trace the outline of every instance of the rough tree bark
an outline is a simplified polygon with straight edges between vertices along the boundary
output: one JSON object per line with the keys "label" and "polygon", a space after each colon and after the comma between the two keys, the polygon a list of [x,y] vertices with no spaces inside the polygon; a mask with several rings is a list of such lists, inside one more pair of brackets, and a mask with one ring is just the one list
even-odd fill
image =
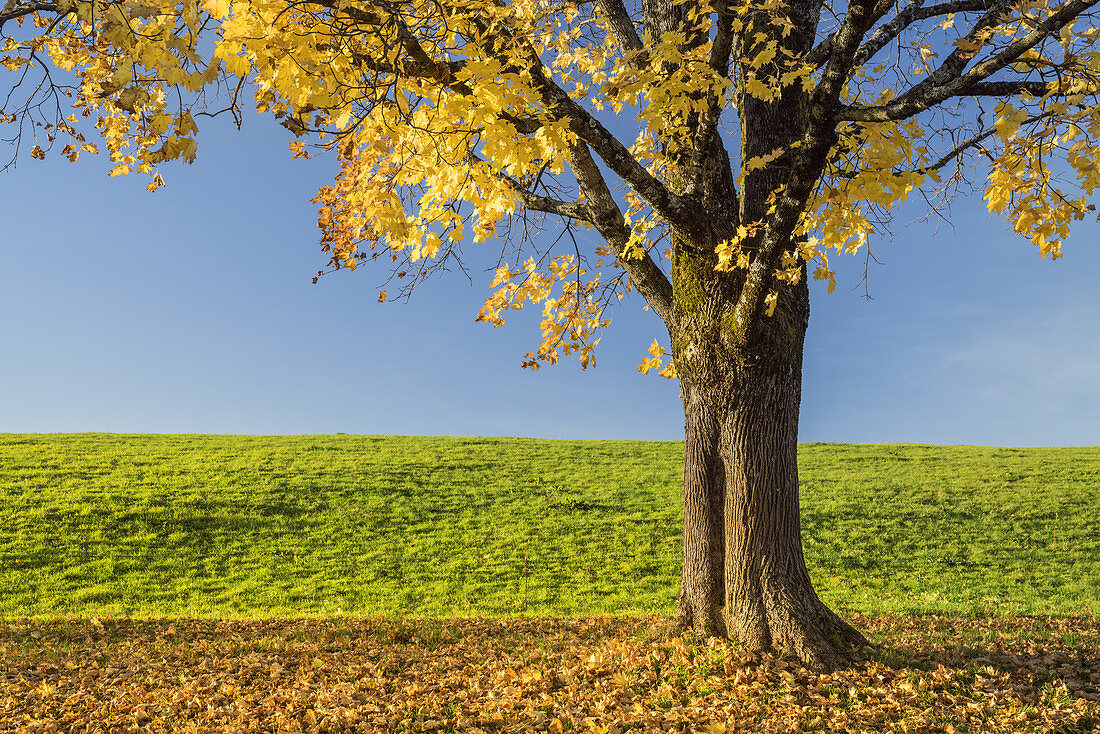
{"label": "rough tree bark", "polygon": [[724,636],[726,629],[722,611],[725,604],[725,542],[724,503],[725,469],[719,449],[722,421],[701,389],[684,386],[683,395],[685,422],[683,553],[683,570],[677,616],[681,625],[693,627],[704,636]]}
{"label": "rough tree bark", "polygon": [[[798,285],[784,287],[776,311],[758,332],[748,358],[735,362],[721,346],[723,338],[707,340],[712,349],[702,349],[690,332],[720,334],[723,329],[721,318],[701,325],[696,321],[673,340],[682,385],[685,416],[684,520],[684,566],[677,618],[701,635],[727,635],[752,649],[794,656],[812,667],[831,668],[846,664],[867,640],[820,601],[812,586],[802,551],[797,464],[797,439],[804,337],[809,317],[808,289],[804,278]],[[705,320],[706,308],[694,316]]]}
{"label": "rough tree bark", "polygon": [[833,613],[818,599],[805,566],[801,537],[797,459],[797,439],[804,337],[810,312],[805,277],[797,286],[788,288],[783,301],[757,341],[752,360],[736,368],[734,396],[722,428],[721,453],[727,476],[725,499],[726,587],[726,623],[730,634],[754,649],[774,650],[795,656],[814,667],[835,667],[849,660],[853,651],[867,643],[863,636]]}

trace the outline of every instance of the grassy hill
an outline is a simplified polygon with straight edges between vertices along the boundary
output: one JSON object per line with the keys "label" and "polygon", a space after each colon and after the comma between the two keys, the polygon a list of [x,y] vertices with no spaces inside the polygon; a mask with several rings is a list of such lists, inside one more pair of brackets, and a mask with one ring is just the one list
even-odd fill
{"label": "grassy hill", "polygon": [[[142,614],[240,617],[398,614],[430,616],[671,612],[679,575],[681,443],[661,442],[345,436],[51,435],[0,434],[0,616]],[[808,444],[800,447],[804,540],[810,571],[824,600],[840,609],[857,612],[1097,615],[1100,604],[1100,449],[1026,449],[941,446]]]}

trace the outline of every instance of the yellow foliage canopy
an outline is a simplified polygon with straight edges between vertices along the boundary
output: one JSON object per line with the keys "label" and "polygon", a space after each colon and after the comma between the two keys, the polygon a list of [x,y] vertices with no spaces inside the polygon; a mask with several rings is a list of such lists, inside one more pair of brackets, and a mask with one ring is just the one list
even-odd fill
{"label": "yellow foliage canopy", "polygon": [[[336,270],[388,255],[406,291],[471,244],[504,236],[516,247],[498,270],[478,319],[498,326],[507,310],[542,305],[542,344],[523,361],[530,368],[574,352],[587,367],[611,305],[636,287],[664,317],[658,284],[691,219],[676,219],[697,194],[697,176],[711,134],[732,142],[734,179],[748,197],[747,177],[771,170],[787,171],[823,133],[833,136],[793,219],[781,230],[795,178],[770,190],[766,216],[741,220],[713,248],[713,267],[750,285],[757,270],[767,279],[756,294],[758,313],[772,314],[782,285],[797,282],[814,261],[813,277],[835,284],[829,253],[857,253],[889,221],[891,209],[918,191],[935,209],[977,175],[988,205],[1047,256],[1058,258],[1071,223],[1084,217],[1100,180],[1100,55],[1090,1],[961,2],[926,7],[920,2],[843,3],[808,28],[783,0],[684,0],[670,27],[647,3],[634,19],[618,0],[463,0],[447,3],[332,0],[60,0],[56,4],[9,0],[0,14],[3,65],[20,81],[48,64],[75,79],[71,89],[48,75],[46,87],[72,107],[50,122],[30,154],[40,159],[59,135],[68,159],[100,150],[79,131],[86,120],[98,131],[115,176],[136,171],[151,176],[150,191],[163,185],[161,163],[195,160],[199,115],[238,112],[249,95],[257,110],[271,113],[299,138],[289,145],[295,158],[333,149],[340,175],[317,195],[322,246]],[[790,144],[763,151],[748,136],[752,104],[785,104],[796,95],[810,112]],[[37,92],[9,98],[0,118],[23,132],[43,112]],[[564,224],[563,253],[527,236],[550,221]],[[604,242],[582,252],[576,232],[593,228]],[[660,367],[663,349],[655,342],[640,371]],[[803,49],[792,40],[802,33],[813,42]],[[629,128],[634,139],[625,145],[616,136]],[[873,16],[862,27],[853,8]],[[778,231],[780,247],[764,244]]]}

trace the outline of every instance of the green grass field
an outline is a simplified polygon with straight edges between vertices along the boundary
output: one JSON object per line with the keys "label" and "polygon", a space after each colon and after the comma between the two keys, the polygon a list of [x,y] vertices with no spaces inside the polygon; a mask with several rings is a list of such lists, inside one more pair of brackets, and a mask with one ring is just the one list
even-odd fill
{"label": "green grass field", "polygon": [[[671,612],[679,575],[681,444],[667,442],[333,436],[252,437],[248,436],[0,435],[0,616],[128,615],[249,617],[330,615],[491,616]],[[804,541],[812,576],[824,600],[842,610],[872,614],[899,613],[1097,615],[1100,609],[1100,449],[1027,449],[901,445],[808,445],[800,447]]]}

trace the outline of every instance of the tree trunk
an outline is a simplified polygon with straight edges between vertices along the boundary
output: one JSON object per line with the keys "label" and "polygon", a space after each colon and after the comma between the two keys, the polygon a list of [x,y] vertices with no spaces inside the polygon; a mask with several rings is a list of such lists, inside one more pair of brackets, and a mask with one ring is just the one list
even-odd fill
{"label": "tree trunk", "polygon": [[753,648],[791,655],[814,667],[834,667],[849,660],[854,649],[867,644],[866,639],[818,600],[805,566],[801,538],[797,460],[797,440],[804,338],[808,319],[808,291],[804,278],[800,285],[785,290],[783,302],[772,318],[766,319],[751,362],[739,369],[732,405],[723,426],[721,449],[727,477],[725,498],[726,562],[725,569],[726,621],[729,634]]}
{"label": "tree trunk", "polygon": [[[845,664],[868,641],[821,602],[811,584],[802,552],[798,488],[797,441],[803,346],[808,317],[808,290],[804,279],[800,284],[783,288],[775,314],[765,319],[752,343],[749,358],[717,365],[714,351],[708,355],[708,382],[726,386],[718,391],[690,379],[683,384],[686,436],[684,487],[684,570],[678,617],[701,633],[727,635],[752,649],[793,656],[811,667],[832,668]],[[724,563],[723,579],[713,579],[714,563]],[[714,537],[715,522],[725,527],[722,539]],[[720,614],[715,608],[717,594],[722,594]]]}
{"label": "tree trunk", "polygon": [[724,605],[724,552],[725,538],[724,517],[725,473],[719,449],[721,423],[702,391],[682,384],[685,422],[683,553],[683,571],[680,595],[676,615],[681,626],[690,627],[703,636],[725,636]]}

